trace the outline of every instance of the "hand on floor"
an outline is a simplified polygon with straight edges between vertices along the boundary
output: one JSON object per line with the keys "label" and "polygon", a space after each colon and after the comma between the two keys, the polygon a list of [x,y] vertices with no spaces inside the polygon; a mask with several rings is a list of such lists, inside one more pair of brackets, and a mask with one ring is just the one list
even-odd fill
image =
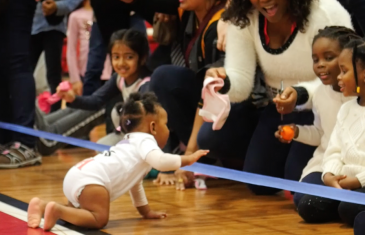
{"label": "hand on floor", "polygon": [[185,190],[185,188],[192,187],[194,184],[195,176],[193,172],[185,171],[180,169],[175,172],[175,175],[177,179],[176,186],[176,190]]}
{"label": "hand on floor", "polygon": [[176,177],[175,174],[161,173],[159,173],[157,177],[158,178],[154,180],[153,183],[160,185],[174,185],[176,181]]}

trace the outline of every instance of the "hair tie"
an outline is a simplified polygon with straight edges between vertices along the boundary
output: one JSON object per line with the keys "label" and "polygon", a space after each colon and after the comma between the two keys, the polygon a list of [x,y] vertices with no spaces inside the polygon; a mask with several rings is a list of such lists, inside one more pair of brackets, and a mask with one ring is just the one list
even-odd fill
{"label": "hair tie", "polygon": [[126,121],[126,125],[130,125],[131,123],[131,122],[128,118]]}

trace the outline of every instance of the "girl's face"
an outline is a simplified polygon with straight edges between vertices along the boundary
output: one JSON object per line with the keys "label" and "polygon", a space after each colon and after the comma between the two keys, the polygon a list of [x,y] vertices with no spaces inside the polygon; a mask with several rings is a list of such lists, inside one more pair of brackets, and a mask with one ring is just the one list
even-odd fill
{"label": "girl's face", "polygon": [[210,7],[212,5],[209,3],[214,3],[214,0],[180,0],[180,6],[183,10],[188,11],[194,11],[206,9]]}
{"label": "girl's face", "polygon": [[118,75],[126,79],[137,76],[138,78],[139,59],[140,59],[137,53],[123,43],[121,42],[116,42],[112,48],[111,53],[112,60],[112,64],[113,68]]}
{"label": "girl's face", "polygon": [[335,90],[340,91],[338,84],[337,78],[340,73],[340,69],[338,65],[338,58],[341,52],[341,49],[337,40],[330,39],[322,37],[316,40],[313,45],[312,49],[313,69],[315,73],[321,80],[324,85],[332,85]]}
{"label": "girl's face", "polygon": [[260,13],[264,15],[267,20],[271,23],[276,23],[280,21],[288,12],[289,4],[289,0],[250,0],[252,4]]}
{"label": "girl's face", "polygon": [[155,138],[158,144],[158,145],[161,149],[164,148],[168,140],[169,136],[169,130],[167,126],[168,118],[167,113],[164,108],[163,108],[159,106],[157,108],[157,114],[150,131]]}
{"label": "girl's face", "polygon": [[[341,53],[338,59],[339,65],[341,72],[338,77],[338,84],[340,87],[341,92],[343,92],[344,96],[357,96],[356,89],[356,84],[353,67],[352,60],[352,50],[350,49],[344,49]],[[358,75],[360,74],[358,70]]]}

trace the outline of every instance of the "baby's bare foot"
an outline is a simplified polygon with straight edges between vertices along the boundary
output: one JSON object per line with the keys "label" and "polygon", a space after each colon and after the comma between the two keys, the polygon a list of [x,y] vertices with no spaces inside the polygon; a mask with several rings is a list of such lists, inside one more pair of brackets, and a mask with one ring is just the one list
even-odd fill
{"label": "baby's bare foot", "polygon": [[47,231],[52,229],[60,217],[60,205],[55,202],[49,202],[46,206],[44,216],[44,230]]}
{"label": "baby's bare foot", "polygon": [[41,220],[45,210],[46,204],[46,202],[38,198],[33,198],[30,202],[28,208],[28,226],[32,228],[35,228],[39,227]]}

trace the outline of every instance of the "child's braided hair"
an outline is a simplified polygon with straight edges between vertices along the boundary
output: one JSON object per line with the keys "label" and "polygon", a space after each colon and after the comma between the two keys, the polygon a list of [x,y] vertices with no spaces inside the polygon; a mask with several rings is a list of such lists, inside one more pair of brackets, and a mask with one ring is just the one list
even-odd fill
{"label": "child's braided hair", "polygon": [[122,130],[126,133],[133,131],[141,122],[143,117],[149,114],[157,114],[156,106],[162,106],[158,102],[155,94],[150,92],[144,94],[138,93],[132,93],[128,99],[123,106],[121,113],[120,123]]}

